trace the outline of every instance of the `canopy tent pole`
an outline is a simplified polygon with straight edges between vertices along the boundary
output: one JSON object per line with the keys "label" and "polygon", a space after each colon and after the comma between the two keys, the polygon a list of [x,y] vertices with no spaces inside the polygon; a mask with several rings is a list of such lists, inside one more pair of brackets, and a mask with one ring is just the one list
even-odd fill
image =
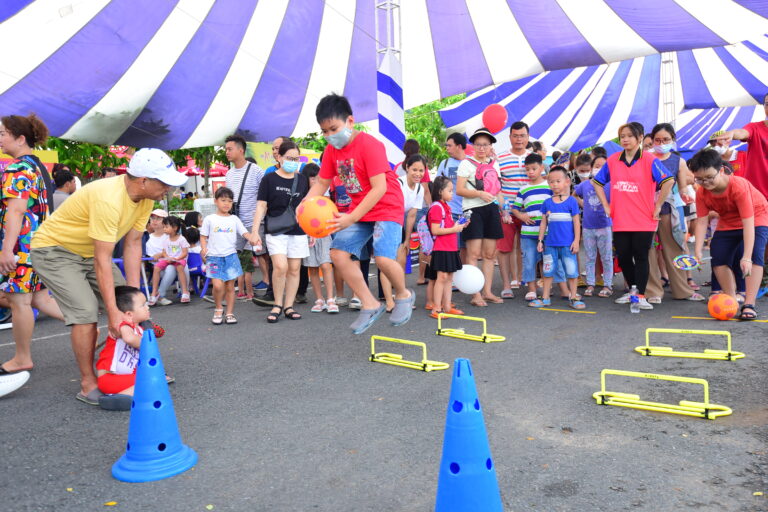
{"label": "canopy tent pole", "polygon": [[674,128],[677,114],[674,77],[675,75],[675,52],[663,52],[661,55],[661,76],[662,110],[661,117],[662,121],[672,124]]}
{"label": "canopy tent pole", "polygon": [[[401,30],[399,0],[388,0],[384,1],[374,0],[376,8],[374,12],[377,63],[378,67],[377,77],[378,130],[385,147],[388,160],[392,167],[403,160],[404,156],[402,149],[405,139],[405,127],[402,79],[402,68],[400,60]],[[386,34],[386,40],[382,41],[383,34]]]}

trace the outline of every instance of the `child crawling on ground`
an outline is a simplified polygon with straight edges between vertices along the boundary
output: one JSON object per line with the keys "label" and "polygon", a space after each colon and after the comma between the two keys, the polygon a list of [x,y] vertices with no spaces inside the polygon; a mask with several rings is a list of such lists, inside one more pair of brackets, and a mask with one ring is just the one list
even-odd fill
{"label": "child crawling on ground", "polygon": [[[137,288],[129,286],[116,286],[115,291],[116,305],[122,316],[119,328],[120,334],[118,340],[108,335],[105,346],[98,356],[96,366],[99,390],[105,394],[99,398],[99,404],[103,409],[112,410],[130,410],[133,394],[140,347],[143,334],[143,329],[140,324],[150,319],[149,307],[145,295]],[[166,378],[170,383],[172,379]]]}

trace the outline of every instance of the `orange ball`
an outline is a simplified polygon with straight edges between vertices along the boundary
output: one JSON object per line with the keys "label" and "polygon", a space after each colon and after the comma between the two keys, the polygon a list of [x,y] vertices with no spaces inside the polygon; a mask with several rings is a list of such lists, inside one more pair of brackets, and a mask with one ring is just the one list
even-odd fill
{"label": "orange ball", "polygon": [[725,321],[735,317],[739,309],[739,305],[736,299],[724,293],[720,293],[712,296],[708,302],[708,310],[710,315],[717,320]]}
{"label": "orange ball", "polygon": [[333,220],[335,215],[338,211],[335,204],[328,197],[320,196],[314,196],[301,203],[297,210],[297,216],[300,226],[304,231],[308,235],[315,238],[322,238],[327,236],[331,233],[333,229],[327,226],[327,222]]}

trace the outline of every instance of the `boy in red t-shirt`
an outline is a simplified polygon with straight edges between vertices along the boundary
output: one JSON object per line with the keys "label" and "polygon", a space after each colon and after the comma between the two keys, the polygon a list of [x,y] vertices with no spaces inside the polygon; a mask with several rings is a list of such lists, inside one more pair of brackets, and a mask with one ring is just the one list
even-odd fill
{"label": "boy in red t-shirt", "polygon": [[397,252],[401,240],[404,215],[404,200],[395,174],[390,168],[383,144],[370,135],[354,129],[354,120],[348,99],[332,93],[321,100],[316,109],[316,117],[328,145],[324,152],[318,181],[309,191],[307,198],[325,194],[335,177],[341,179],[351,200],[348,213],[339,213],[329,226],[335,228],[336,233],[332,243],[331,256],[334,266],[362,303],[359,318],[349,326],[355,334],[361,334],[373,324],[387,308],[373,296],[352,257],[359,259],[363,247],[373,236],[373,246],[377,266],[389,279],[395,291],[395,306],[391,313],[390,322],[396,326],[404,324],[410,319],[416,292],[406,288],[404,269],[396,262]]}
{"label": "boy in red t-shirt", "polygon": [[746,279],[746,298],[741,310],[740,320],[754,320],[758,316],[755,307],[756,296],[762,279],[765,248],[768,241],[768,201],[757,188],[744,178],[724,174],[721,156],[713,149],[702,149],[688,163],[688,167],[694,174],[696,182],[701,185],[696,198],[695,250],[695,256],[700,262],[708,221],[708,213],[713,211],[719,214],[717,229],[710,243],[713,270],[724,292],[736,298],[735,274],[740,271]]}

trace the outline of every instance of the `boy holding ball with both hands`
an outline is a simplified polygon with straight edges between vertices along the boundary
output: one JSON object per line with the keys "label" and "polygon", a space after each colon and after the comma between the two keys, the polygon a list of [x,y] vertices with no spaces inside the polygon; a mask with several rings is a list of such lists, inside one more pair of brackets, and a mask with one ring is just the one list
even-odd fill
{"label": "boy holding ball with both hands", "polygon": [[397,253],[401,238],[404,213],[404,200],[396,175],[389,166],[383,144],[372,136],[354,129],[354,120],[348,99],[332,93],[321,100],[316,109],[316,118],[323,134],[329,144],[325,150],[317,183],[309,191],[307,198],[325,194],[334,178],[338,176],[342,181],[351,200],[350,212],[337,214],[336,218],[327,224],[336,231],[331,248],[331,257],[335,268],[362,302],[362,307],[358,319],[349,326],[355,334],[363,334],[387,309],[371,293],[361,272],[351,258],[360,258],[362,247],[372,238],[377,267],[387,276],[395,291],[395,305],[390,318],[391,323],[396,326],[404,324],[410,319],[416,292],[406,288],[404,270],[397,261]]}

